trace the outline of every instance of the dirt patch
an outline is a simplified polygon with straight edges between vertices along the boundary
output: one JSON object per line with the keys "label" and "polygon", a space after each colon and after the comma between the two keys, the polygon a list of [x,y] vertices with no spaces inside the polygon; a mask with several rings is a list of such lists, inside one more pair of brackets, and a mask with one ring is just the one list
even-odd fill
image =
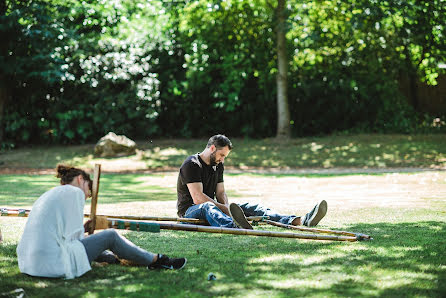
{"label": "dirt patch", "polygon": [[35,175],[42,175],[55,174],[55,169],[43,169],[25,168],[0,168],[0,175],[16,174]]}
{"label": "dirt patch", "polygon": [[[391,168],[278,168],[256,167],[225,167],[225,173],[242,174],[242,173],[265,174],[299,174],[306,175],[317,174],[326,175],[359,174],[372,174],[395,173],[412,173],[421,172],[446,171],[446,168],[442,167],[434,168],[417,168],[413,167]],[[131,168],[109,167],[102,166],[102,172],[105,173],[135,174],[154,173],[164,173],[177,172],[179,168],[173,167],[167,167],[148,169]],[[33,175],[46,175],[55,174],[55,169],[49,168],[44,168],[40,169],[36,168],[14,168],[0,167],[0,175],[16,174]]]}

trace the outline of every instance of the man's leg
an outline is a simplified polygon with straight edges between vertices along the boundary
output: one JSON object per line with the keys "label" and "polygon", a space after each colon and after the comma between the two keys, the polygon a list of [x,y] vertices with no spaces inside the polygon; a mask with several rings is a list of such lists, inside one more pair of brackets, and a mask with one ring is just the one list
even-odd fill
{"label": "man's leg", "polygon": [[297,219],[299,217],[292,215],[283,215],[276,212],[259,204],[245,203],[243,204],[238,204],[242,209],[247,217],[250,216],[268,216],[271,221],[274,221],[279,222],[285,224],[293,224],[293,220]]}
{"label": "man's leg", "polygon": [[212,226],[232,228],[238,228],[234,222],[231,217],[222,212],[216,205],[210,202],[207,202],[202,204],[194,205],[188,208],[184,216],[186,218],[194,218],[198,219],[205,220]]}
{"label": "man's leg", "polygon": [[254,204],[246,203],[238,205],[242,208],[246,216],[269,216],[270,220],[278,222],[285,224],[298,225],[312,226],[316,226],[322,218],[326,215],[327,211],[327,201],[323,200],[314,206],[312,210],[302,217],[298,217],[293,215],[283,215],[279,214],[274,211],[259,204]]}
{"label": "man's leg", "polygon": [[309,227],[316,226],[322,218],[326,215],[328,207],[327,206],[327,202],[323,199],[320,203],[316,204],[312,210],[304,216],[301,219],[302,223],[301,224]]}

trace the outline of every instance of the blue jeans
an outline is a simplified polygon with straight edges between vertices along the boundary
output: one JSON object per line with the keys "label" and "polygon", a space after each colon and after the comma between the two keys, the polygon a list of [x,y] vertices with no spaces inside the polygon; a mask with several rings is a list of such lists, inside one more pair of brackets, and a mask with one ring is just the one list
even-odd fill
{"label": "blue jeans", "polygon": [[227,215],[223,212],[214,204],[210,202],[205,203],[196,205],[193,205],[187,209],[185,213],[184,218],[194,218],[198,219],[205,220],[212,226],[231,228],[237,228],[236,224],[233,221],[231,217]]}
{"label": "blue jeans", "polygon": [[259,204],[243,203],[245,204],[238,204],[242,209],[246,217],[247,216],[268,216],[271,221],[279,222],[285,224],[291,224],[292,222],[297,216],[291,215],[281,215],[274,211]]}
{"label": "blue jeans", "polygon": [[[198,219],[205,220],[212,226],[232,228],[237,228],[231,217],[222,212],[216,205],[210,202],[207,202],[202,204],[194,205],[188,208],[184,216],[186,218],[194,218]],[[269,216],[270,220],[278,222],[285,224],[290,224],[297,217],[293,215],[282,215],[275,212],[270,209],[258,204],[243,203],[245,204],[239,204],[246,216]]]}

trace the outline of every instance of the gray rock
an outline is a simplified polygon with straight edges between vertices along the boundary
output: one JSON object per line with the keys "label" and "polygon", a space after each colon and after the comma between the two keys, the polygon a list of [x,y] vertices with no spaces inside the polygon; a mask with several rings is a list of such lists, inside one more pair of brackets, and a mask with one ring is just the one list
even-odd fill
{"label": "gray rock", "polygon": [[121,156],[132,155],[136,153],[136,143],[132,140],[123,135],[117,135],[113,132],[109,132],[109,133],[100,139],[95,146],[94,151],[95,156],[104,157],[117,157]]}

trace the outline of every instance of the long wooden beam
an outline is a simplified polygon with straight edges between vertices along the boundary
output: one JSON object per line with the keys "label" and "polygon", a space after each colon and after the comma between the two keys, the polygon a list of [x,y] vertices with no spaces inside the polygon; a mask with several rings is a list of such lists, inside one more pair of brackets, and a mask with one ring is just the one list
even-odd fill
{"label": "long wooden beam", "polygon": [[[120,215],[110,215],[96,214],[96,216],[100,216],[110,218],[121,219],[138,220],[161,221],[171,221],[182,222],[207,225],[207,221],[193,218],[165,217],[149,216],[142,216]],[[20,216],[27,217],[31,210],[27,209],[2,208],[0,209],[2,212],[1,216]],[[247,220],[252,221],[260,221],[266,218],[262,216],[252,216],[247,218]],[[90,218],[91,213],[85,213],[83,217]]]}
{"label": "long wooden beam", "polygon": [[[141,216],[119,215],[101,215],[97,214],[97,216],[101,216],[109,218],[120,219],[138,220],[159,221],[172,221],[199,224],[207,225],[207,221],[194,218],[187,218],[171,217],[167,217],[145,216]],[[266,219],[264,216],[252,216],[247,218],[248,221],[259,221]],[[85,216],[85,217],[89,217],[89,216],[88,212]]]}
{"label": "long wooden beam", "polygon": [[4,208],[0,208],[1,216],[7,216],[24,217],[28,217],[30,210],[24,209],[16,209]]}
{"label": "long wooden beam", "polygon": [[317,240],[346,241],[353,242],[359,240],[357,237],[349,236],[324,235],[310,234],[300,234],[288,232],[280,232],[260,230],[241,229],[206,226],[186,224],[159,223],[157,222],[141,222],[109,219],[108,219],[107,220],[107,224],[109,228],[122,229],[138,231],[142,231],[157,232],[162,229],[169,230],[176,230],[197,232],[214,233],[239,235],[262,236],[270,237],[291,238]]}
{"label": "long wooden beam", "polygon": [[[323,229],[302,227],[300,226],[288,225],[276,222],[266,219],[262,217],[247,217],[248,220],[253,221],[263,220],[264,223],[279,227],[298,230],[306,232],[340,235],[354,237],[358,240],[372,240],[371,236],[360,233],[357,233],[345,231]],[[96,215],[95,219],[96,218],[104,218],[107,220],[113,220],[117,221],[126,219],[129,220],[157,221],[172,221],[188,223],[199,225],[207,224],[203,221],[198,219],[189,218],[165,217],[143,216],[132,216],[124,215],[126,216],[112,215]],[[2,216],[12,216],[27,217],[29,213],[29,210],[21,209],[12,209],[2,208]],[[90,214],[86,213],[84,217],[90,217]],[[181,227],[185,227],[185,225],[181,223]],[[101,230],[101,227],[96,228]],[[262,221],[258,222],[262,224]]]}
{"label": "long wooden beam", "polygon": [[358,238],[358,240],[370,240],[374,239],[372,238],[368,235],[360,233],[356,233],[352,232],[335,230],[324,229],[312,228],[302,227],[300,226],[288,225],[277,222],[276,222],[269,220],[265,220],[265,222],[271,225],[289,229],[318,233],[332,234],[349,236]]}

